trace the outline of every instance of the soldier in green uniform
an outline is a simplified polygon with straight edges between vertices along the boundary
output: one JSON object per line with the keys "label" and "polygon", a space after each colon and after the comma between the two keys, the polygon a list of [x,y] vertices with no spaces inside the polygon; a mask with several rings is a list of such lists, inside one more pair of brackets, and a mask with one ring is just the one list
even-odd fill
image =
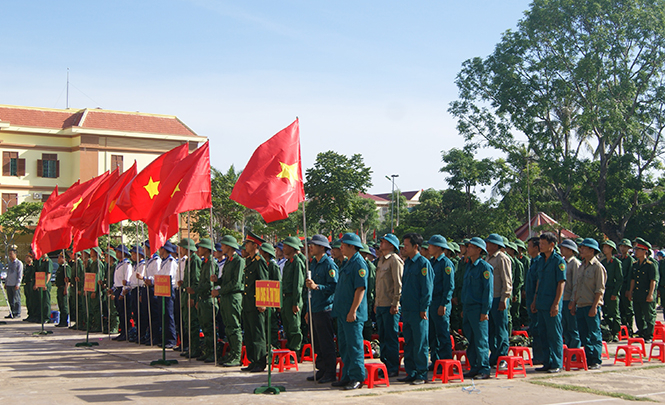
{"label": "soldier in green uniform", "polygon": [[[69,298],[70,322],[70,329],[77,328],[76,324],[79,323],[79,305],[76,304],[82,299],[78,294],[78,286],[81,282],[77,282],[77,277],[80,281],[83,273],[83,264],[79,253],[74,254],[69,251],[69,260],[68,264],[71,271],[71,277],[68,281],[69,287],[68,300]],[[81,315],[80,321],[83,322],[83,315]]]}
{"label": "soldier in green uniform", "polygon": [[39,322],[39,316],[36,311],[38,311],[39,307],[35,305],[35,294],[33,289],[34,281],[35,266],[33,260],[32,252],[26,256],[23,276],[24,288],[24,294],[26,299],[27,317],[22,321],[33,322]]}
{"label": "soldier in green uniform", "polygon": [[531,259],[525,253],[527,250],[527,246],[522,240],[518,239],[513,242],[518,247],[517,259],[522,263],[523,273],[523,281],[521,290],[519,292],[521,301],[519,307],[519,321],[521,325],[529,325],[530,321],[529,312],[527,311],[526,294],[526,278],[528,270],[531,264]]}
{"label": "soldier in green uniform", "polygon": [[618,342],[618,334],[620,330],[620,320],[619,311],[620,293],[624,280],[621,261],[613,256],[616,251],[616,246],[614,242],[609,239],[601,243],[602,251],[605,257],[601,262],[607,273],[607,278],[603,300],[602,312],[603,318],[603,322],[609,329],[612,334],[611,342]]}
{"label": "soldier in green uniform", "polygon": [[299,353],[301,348],[303,336],[301,330],[301,317],[300,312],[303,308],[303,301],[302,297],[304,284],[304,269],[305,265],[301,259],[297,254],[300,244],[299,240],[295,237],[287,237],[283,242],[284,245],[283,250],[287,260],[284,267],[282,277],[282,299],[281,316],[285,334],[287,341],[286,345],[288,349]]}
{"label": "soldier in green uniform", "polygon": [[[52,263],[47,254],[45,252],[35,266],[35,273],[41,272],[46,273],[46,286],[44,290],[38,289],[34,286],[33,286],[36,296],[35,298],[36,302],[37,313],[42,315],[42,319],[38,322],[50,323],[51,303],[51,285]],[[39,311],[39,305],[43,306],[40,313]],[[40,294],[41,296],[41,302],[40,299]]]}
{"label": "soldier in green uniform", "polygon": [[457,332],[462,330],[463,321],[462,318],[462,307],[461,294],[464,277],[464,273],[469,260],[466,254],[467,248],[466,246],[470,239],[464,239],[459,246],[460,250],[460,256],[457,263],[453,262],[455,264],[453,296],[451,300],[452,304],[450,323],[450,330]]}
{"label": "soldier in green uniform", "polygon": [[235,252],[239,247],[236,239],[230,235],[225,235],[221,241],[221,247],[222,251],[227,258],[223,268],[222,276],[219,280],[215,276],[211,277],[215,284],[215,290],[212,291],[212,296],[220,296],[220,309],[227,339],[229,344],[229,348],[225,357],[221,359],[220,364],[225,367],[236,367],[241,365],[241,355],[242,341],[240,320],[242,311],[242,293],[244,290],[244,278],[245,260]]}
{"label": "soldier in green uniform", "polygon": [[[106,260],[105,264],[107,271],[104,271],[103,277],[104,279],[104,285],[108,292],[106,302],[108,307],[104,309],[103,315],[108,315],[110,309],[110,325],[111,331],[108,332],[109,323],[107,319],[102,326],[104,333],[115,334],[119,332],[119,328],[122,330],[121,335],[113,338],[117,341],[124,341],[128,339],[128,335],[125,330],[124,324],[120,326],[120,315],[115,304],[115,297],[113,293],[116,266],[118,263],[118,256],[112,247],[106,254]],[[127,321],[129,326],[131,315],[131,307],[124,308],[128,303],[118,301],[121,309],[127,309]],[[128,300],[128,295],[123,295],[122,301]],[[119,245],[120,253],[122,258],[123,252]],[[122,286],[127,286],[126,279]]]}
{"label": "soldier in green uniform", "polygon": [[60,314],[60,321],[55,327],[64,327],[68,326],[69,308],[69,302],[68,298],[69,288],[69,280],[71,277],[71,269],[66,260],[64,253],[60,253],[58,259],[59,266],[56,272],[55,284],[57,288],[57,301]]}
{"label": "soldier in green uniform", "polygon": [[95,274],[95,291],[86,293],[87,302],[89,314],[90,332],[102,332],[102,315],[100,301],[99,297],[101,293],[104,275],[104,267],[100,259],[102,253],[100,247],[95,247],[90,252],[90,259],[85,272]]}
{"label": "soldier in green uniform", "polygon": [[266,366],[266,352],[267,354],[265,327],[266,324],[265,307],[256,307],[256,280],[268,280],[268,265],[264,258],[258,253],[258,249],[266,241],[249,231],[245,241],[245,248],[247,255],[244,277],[244,287],[242,305],[242,321],[244,329],[244,338],[247,356],[250,363],[249,366],[242,368],[241,371],[252,372],[263,372]]}
{"label": "soldier in green uniform", "polygon": [[525,272],[523,264],[518,258],[518,248],[516,244],[512,242],[508,242],[506,245],[506,251],[511,260],[512,278],[512,292],[510,308],[510,321],[509,326],[514,330],[520,330],[522,325],[520,316],[521,300],[521,293],[524,283]]}
{"label": "soldier in green uniform", "polygon": [[621,298],[619,301],[619,306],[621,322],[621,325],[627,326],[628,332],[630,336],[633,336],[633,330],[634,314],[632,301],[627,297],[630,289],[632,267],[635,260],[629,253],[629,251],[632,247],[632,243],[629,239],[623,238],[618,247],[620,254],[618,258],[622,264],[623,281],[620,292]]}
{"label": "soldier in green uniform", "polygon": [[638,330],[637,334],[647,342],[652,339],[655,324],[656,314],[656,299],[657,295],[656,286],[658,285],[659,275],[657,265],[653,259],[649,258],[649,254],[652,247],[650,243],[641,238],[636,238],[635,243],[635,256],[637,261],[633,264],[631,278],[631,284],[628,297],[633,301],[633,305],[635,316],[635,320]]}
{"label": "soldier in green uniform", "polygon": [[211,295],[213,284],[210,276],[217,275],[218,267],[212,254],[214,250],[214,246],[211,240],[204,238],[196,245],[198,252],[198,256],[202,259],[201,270],[198,284],[195,289],[195,293],[197,300],[198,319],[202,330],[204,334],[204,343],[201,355],[197,357],[197,361],[203,361],[207,363],[214,363],[215,359],[216,333],[213,327],[213,318],[216,314],[217,308],[216,300]]}
{"label": "soldier in green uniform", "polygon": [[373,261],[375,257],[370,250],[368,244],[363,244],[363,247],[360,251],[361,256],[365,259],[368,269],[368,286],[366,291],[368,306],[368,318],[363,327],[363,336],[364,340],[370,341],[372,336],[375,332],[373,324],[372,315],[375,302],[376,290],[375,292],[376,278],[376,267]]}
{"label": "soldier in green uniform", "polygon": [[[272,244],[266,242],[261,245],[260,253],[266,261],[268,265],[268,272],[269,280],[274,281],[281,281],[281,271],[276,261],[276,252]],[[278,320],[277,311],[270,311],[270,319],[267,321],[270,322],[270,334],[271,332],[270,341],[271,345],[275,348],[280,348],[279,341],[279,332],[280,328]]]}
{"label": "soldier in green uniform", "polygon": [[197,249],[195,242],[189,238],[184,238],[179,242],[180,257],[187,256],[182,279],[178,283],[178,288],[182,289],[183,293],[183,298],[181,303],[183,330],[182,344],[184,349],[180,356],[191,358],[196,358],[201,356],[200,339],[199,332],[200,328],[198,314],[195,307],[197,300],[196,289],[199,285],[202,262],[200,258],[196,253]]}

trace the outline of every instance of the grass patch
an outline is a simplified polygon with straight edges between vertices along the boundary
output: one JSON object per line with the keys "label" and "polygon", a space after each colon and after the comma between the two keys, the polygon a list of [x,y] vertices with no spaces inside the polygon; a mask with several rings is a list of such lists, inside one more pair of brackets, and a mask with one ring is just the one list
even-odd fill
{"label": "grass patch", "polygon": [[527,382],[537,385],[571,391],[581,392],[598,395],[616,398],[632,401],[636,401],[657,402],[652,399],[644,397],[639,397],[632,395],[616,392],[605,391],[584,387],[572,385],[551,383],[544,381],[538,381],[532,380]]}

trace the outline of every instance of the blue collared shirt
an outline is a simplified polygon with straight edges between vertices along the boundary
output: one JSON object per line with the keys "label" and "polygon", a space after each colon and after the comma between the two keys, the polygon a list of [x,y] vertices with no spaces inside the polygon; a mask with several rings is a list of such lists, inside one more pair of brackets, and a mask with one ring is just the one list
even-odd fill
{"label": "blue collared shirt", "polygon": [[338,282],[335,291],[333,302],[332,316],[339,318],[338,322],[342,321],[346,322],[346,318],[351,308],[356,290],[358,288],[366,288],[362,300],[356,312],[356,322],[365,322],[368,318],[366,291],[367,287],[368,269],[364,258],[357,251],[351,258],[345,261],[339,272]]}
{"label": "blue collared shirt", "polygon": [[413,258],[407,258],[404,262],[404,269],[402,279],[402,295],[400,301],[402,310],[406,311],[427,312],[429,308],[432,298],[433,282],[434,276],[432,266],[428,260],[418,253],[416,253]]}
{"label": "blue collared shirt", "polygon": [[465,271],[461,297],[464,309],[473,306],[480,306],[481,314],[488,314],[490,310],[493,298],[493,269],[491,265],[479,257],[475,262],[468,261]]}
{"label": "blue collared shirt", "polygon": [[432,297],[432,308],[438,310],[438,306],[445,306],[449,304],[455,287],[454,278],[454,264],[443,253],[437,258],[432,258],[431,262],[434,274]]}
{"label": "blue collared shirt", "polygon": [[[540,259],[537,263],[538,286],[536,293],[536,309],[541,310],[550,310],[556,296],[557,287],[560,281],[566,281],[566,263],[562,256],[561,256],[554,251],[546,261],[544,253],[541,252]],[[562,306],[562,300],[560,300],[559,305]]]}
{"label": "blue collared shirt", "polygon": [[324,254],[320,261],[317,262],[316,258],[312,259],[310,263],[311,275],[312,279],[318,286],[318,290],[313,290],[311,299],[312,305],[312,312],[318,312],[331,310],[334,298],[335,289],[336,289],[339,276],[338,267],[331,258]]}

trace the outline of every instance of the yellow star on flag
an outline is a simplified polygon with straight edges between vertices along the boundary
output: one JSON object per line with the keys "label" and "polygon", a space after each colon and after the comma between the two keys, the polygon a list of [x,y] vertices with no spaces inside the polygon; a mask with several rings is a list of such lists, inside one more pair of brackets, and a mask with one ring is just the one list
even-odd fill
{"label": "yellow star on flag", "polygon": [[81,203],[83,199],[81,196],[76,202],[74,202],[71,212],[74,212],[78,207]]}
{"label": "yellow star on flag", "polygon": [[181,185],[182,180],[182,178],[177,184],[171,195],[171,199],[177,191],[182,191],[179,188],[180,183]]}
{"label": "yellow star on flag", "polygon": [[148,185],[147,183],[144,187],[149,194],[150,199],[151,199],[155,198],[153,197],[159,194],[159,187],[160,181],[155,181],[154,182],[151,176],[149,179]]}
{"label": "yellow star on flag", "polygon": [[294,187],[299,180],[298,171],[298,164],[297,162],[291,165],[285,164],[287,163],[280,162],[281,172],[275,177],[280,178],[284,178],[290,181],[290,187]]}
{"label": "yellow star on flag", "polygon": [[108,213],[112,212],[116,204],[116,200],[114,200],[116,199],[112,200],[109,206]]}

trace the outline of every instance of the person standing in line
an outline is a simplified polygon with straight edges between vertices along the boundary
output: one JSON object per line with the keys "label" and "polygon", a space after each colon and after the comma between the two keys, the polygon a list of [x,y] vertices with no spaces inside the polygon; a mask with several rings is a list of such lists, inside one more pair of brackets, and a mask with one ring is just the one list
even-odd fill
{"label": "person standing in line", "polygon": [[602,252],[605,256],[600,263],[606,269],[606,284],[604,290],[606,295],[603,297],[602,316],[602,321],[609,329],[612,334],[611,342],[618,342],[618,334],[620,330],[620,317],[619,313],[620,293],[623,283],[622,262],[613,256],[616,251],[616,246],[614,242],[610,240],[605,240],[600,245]]}
{"label": "person standing in line", "polygon": [[447,250],[452,253],[447,241],[443,236],[437,234],[432,236],[428,241],[428,247],[431,258],[430,260],[434,275],[433,279],[432,302],[430,306],[429,313],[430,322],[429,329],[429,340],[431,364],[429,368],[432,371],[437,360],[452,359],[452,345],[450,337],[450,314],[452,306],[451,301],[454,285],[454,265],[447,257],[443,251]]}
{"label": "person standing in line", "polygon": [[570,348],[580,348],[581,344],[580,339],[575,311],[570,309],[570,304],[573,299],[573,295],[574,285],[577,281],[576,274],[581,264],[579,259],[576,256],[580,254],[576,243],[570,239],[566,239],[559,245],[561,253],[566,262],[566,282],[563,295],[562,326],[564,343]]}
{"label": "person standing in line", "polygon": [[635,315],[635,321],[638,329],[637,334],[647,342],[652,340],[656,316],[656,309],[655,304],[657,295],[656,286],[658,285],[659,275],[656,262],[649,257],[651,248],[651,244],[642,238],[636,238],[634,250],[637,261],[633,264],[631,276],[631,283],[628,298],[633,301],[633,307]]}
{"label": "person standing in line", "polygon": [[[11,318],[18,319],[21,315],[21,304],[20,285],[23,278],[23,264],[17,257],[17,252],[16,248],[12,246],[9,250],[8,254],[9,261],[6,279],[5,280],[5,288],[7,293],[7,297],[11,311],[11,313],[4,318]],[[67,321],[65,313],[65,326]]]}

